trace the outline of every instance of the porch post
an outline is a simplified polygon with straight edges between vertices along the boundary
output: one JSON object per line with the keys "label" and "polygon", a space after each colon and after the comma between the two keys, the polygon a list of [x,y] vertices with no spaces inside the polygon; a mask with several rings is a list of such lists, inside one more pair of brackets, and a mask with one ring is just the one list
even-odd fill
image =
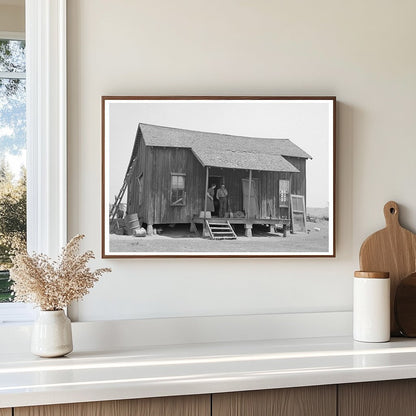
{"label": "porch post", "polygon": [[207,192],[209,183],[209,168],[207,165],[206,169],[206,173],[204,195],[204,216],[203,233],[203,237],[205,237],[207,233],[206,226],[206,220],[207,202]]}
{"label": "porch post", "polygon": [[[247,216],[247,219],[251,218],[250,217],[251,196],[252,173],[252,170],[249,170],[249,177],[248,196]],[[248,237],[252,237],[252,224],[247,222],[245,225],[245,236]]]}
{"label": "porch post", "polygon": [[251,197],[251,193],[252,175],[252,170],[249,170],[249,177],[248,194],[248,201],[247,214],[247,218],[250,218],[250,213]]}

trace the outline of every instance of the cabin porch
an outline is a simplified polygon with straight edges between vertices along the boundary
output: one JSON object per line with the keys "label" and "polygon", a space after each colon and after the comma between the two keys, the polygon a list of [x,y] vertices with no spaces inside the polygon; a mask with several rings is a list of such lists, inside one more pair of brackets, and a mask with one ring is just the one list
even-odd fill
{"label": "cabin porch", "polygon": [[240,218],[220,218],[216,217],[210,218],[202,218],[198,216],[194,216],[191,221],[190,230],[192,232],[197,232],[196,225],[194,224],[200,224],[205,225],[206,221],[211,221],[233,224],[243,224],[245,229],[245,233],[246,237],[252,237],[252,231],[253,225],[268,225],[275,228],[279,229],[283,233],[283,237],[287,237],[287,231],[290,226],[290,219],[282,218]]}

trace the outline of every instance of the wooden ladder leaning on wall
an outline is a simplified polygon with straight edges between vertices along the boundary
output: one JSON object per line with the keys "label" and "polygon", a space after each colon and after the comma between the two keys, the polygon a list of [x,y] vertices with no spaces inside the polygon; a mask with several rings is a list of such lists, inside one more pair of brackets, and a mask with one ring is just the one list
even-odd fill
{"label": "wooden ladder leaning on wall", "polygon": [[114,219],[117,213],[120,204],[124,196],[125,192],[127,188],[127,184],[128,180],[132,173],[137,159],[137,157],[135,157],[132,162],[127,171],[124,179],[123,184],[116,198],[115,202],[111,208],[109,216],[111,221],[112,220]]}

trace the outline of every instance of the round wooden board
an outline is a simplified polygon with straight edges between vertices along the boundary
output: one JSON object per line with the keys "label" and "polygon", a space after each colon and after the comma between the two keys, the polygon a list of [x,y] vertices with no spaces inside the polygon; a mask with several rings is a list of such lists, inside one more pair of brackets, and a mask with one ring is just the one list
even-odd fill
{"label": "round wooden board", "polygon": [[400,282],[397,288],[396,293],[394,306],[395,318],[401,333],[408,337],[416,337],[416,273],[412,273]]}

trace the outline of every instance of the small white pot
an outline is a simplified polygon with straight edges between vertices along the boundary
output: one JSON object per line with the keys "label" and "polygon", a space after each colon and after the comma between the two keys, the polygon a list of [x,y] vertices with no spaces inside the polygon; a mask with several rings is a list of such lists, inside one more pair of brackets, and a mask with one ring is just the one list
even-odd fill
{"label": "small white pot", "polygon": [[63,356],[69,353],[73,350],[72,335],[71,322],[62,309],[57,311],[40,311],[38,319],[34,323],[32,335],[31,348],[32,353],[41,357],[58,357]]}

